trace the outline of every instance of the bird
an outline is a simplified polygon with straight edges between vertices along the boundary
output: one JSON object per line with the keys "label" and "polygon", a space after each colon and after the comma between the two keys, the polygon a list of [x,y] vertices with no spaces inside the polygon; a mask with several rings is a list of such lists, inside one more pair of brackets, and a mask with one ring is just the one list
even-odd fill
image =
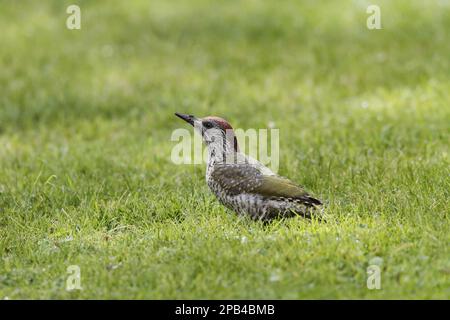
{"label": "bird", "polygon": [[174,114],[191,125],[200,133],[207,148],[206,181],[209,188],[221,203],[241,216],[248,216],[252,219],[267,222],[280,218],[289,218],[297,216],[308,218],[316,216],[320,219],[320,215],[322,207],[322,202],[307,193],[303,187],[282,176],[278,175],[255,159],[240,152],[238,144],[233,128],[225,119],[215,116],[209,116],[202,118],[198,118],[193,115],[178,113]]}

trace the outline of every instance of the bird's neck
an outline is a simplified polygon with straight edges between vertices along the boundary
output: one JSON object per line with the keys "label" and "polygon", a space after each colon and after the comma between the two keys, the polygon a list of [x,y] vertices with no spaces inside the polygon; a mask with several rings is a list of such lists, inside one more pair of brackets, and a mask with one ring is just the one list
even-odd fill
{"label": "bird's neck", "polygon": [[213,142],[207,145],[207,150],[208,154],[207,163],[207,168],[206,172],[207,178],[212,171],[215,165],[220,164],[230,164],[235,163],[237,158],[238,152],[236,147],[227,141],[223,142],[225,143],[219,142]]}

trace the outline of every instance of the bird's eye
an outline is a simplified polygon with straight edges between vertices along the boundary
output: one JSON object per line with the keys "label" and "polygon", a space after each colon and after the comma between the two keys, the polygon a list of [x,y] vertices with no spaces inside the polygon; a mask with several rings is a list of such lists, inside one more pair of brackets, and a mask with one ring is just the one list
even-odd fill
{"label": "bird's eye", "polygon": [[206,129],[209,129],[213,127],[213,124],[211,122],[207,121],[208,122],[204,122],[203,125]]}

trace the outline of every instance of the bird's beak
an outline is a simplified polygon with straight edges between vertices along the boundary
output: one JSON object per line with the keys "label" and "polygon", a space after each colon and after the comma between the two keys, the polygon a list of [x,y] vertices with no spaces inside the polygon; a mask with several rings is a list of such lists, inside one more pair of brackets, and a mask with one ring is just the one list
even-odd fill
{"label": "bird's beak", "polygon": [[194,126],[194,122],[198,119],[196,117],[192,115],[188,115],[179,113],[175,113],[176,116],[182,119],[187,122],[193,126]]}

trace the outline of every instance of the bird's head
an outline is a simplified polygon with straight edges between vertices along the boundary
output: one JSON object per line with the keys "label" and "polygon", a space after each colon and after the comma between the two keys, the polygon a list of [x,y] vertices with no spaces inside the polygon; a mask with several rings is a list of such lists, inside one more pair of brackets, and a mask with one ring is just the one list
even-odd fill
{"label": "bird's head", "polygon": [[175,113],[176,116],[182,119],[192,125],[201,135],[205,143],[208,147],[211,145],[217,146],[222,145],[226,149],[230,149],[235,151],[235,152],[239,151],[238,146],[237,140],[232,127],[225,119],[219,117],[213,116],[209,116],[202,118],[198,118],[192,115],[188,115],[179,113]]}

